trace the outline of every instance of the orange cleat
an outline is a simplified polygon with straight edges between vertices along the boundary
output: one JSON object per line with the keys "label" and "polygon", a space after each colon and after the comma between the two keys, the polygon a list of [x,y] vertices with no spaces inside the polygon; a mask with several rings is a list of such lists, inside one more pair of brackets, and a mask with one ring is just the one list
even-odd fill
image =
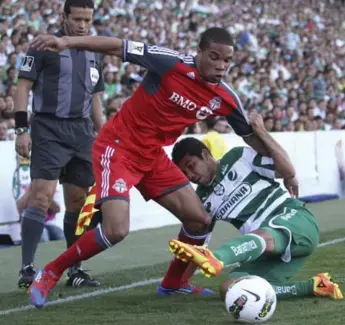
{"label": "orange cleat", "polygon": [[332,298],[336,300],[340,300],[343,299],[343,295],[338,285],[332,281],[332,279],[329,273],[320,273],[318,274],[312,278],[314,281],[314,291],[313,293],[315,296],[326,297]]}
{"label": "orange cleat", "polygon": [[169,243],[170,251],[179,259],[185,262],[191,261],[194,264],[199,267],[201,272],[207,277],[216,276],[220,274],[224,266],[223,262],[218,260],[212,253],[210,250],[203,246],[198,246],[187,244],[177,240],[170,240]]}

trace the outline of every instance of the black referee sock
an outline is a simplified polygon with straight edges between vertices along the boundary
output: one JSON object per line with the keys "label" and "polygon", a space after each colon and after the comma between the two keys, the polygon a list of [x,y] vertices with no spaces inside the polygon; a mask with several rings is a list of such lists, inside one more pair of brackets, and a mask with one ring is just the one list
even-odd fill
{"label": "black referee sock", "polygon": [[[64,233],[66,241],[67,247],[68,248],[74,244],[77,240],[80,237],[75,234],[76,230],[77,220],[78,222],[79,213],[71,212],[66,211],[64,217]],[[72,268],[79,267],[80,267],[81,263],[77,264]]]}

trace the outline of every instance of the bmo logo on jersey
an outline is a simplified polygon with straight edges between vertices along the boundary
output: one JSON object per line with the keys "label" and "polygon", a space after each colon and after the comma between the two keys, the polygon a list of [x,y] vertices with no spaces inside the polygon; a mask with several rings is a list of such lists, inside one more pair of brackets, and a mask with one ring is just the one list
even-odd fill
{"label": "bmo logo on jersey", "polygon": [[216,97],[209,101],[209,106],[204,106],[198,107],[196,103],[187,98],[184,97],[177,93],[173,92],[169,99],[169,100],[186,109],[190,111],[195,111],[196,109],[196,118],[200,120],[206,119],[208,117],[213,114],[213,111],[220,108],[221,106],[221,99],[220,97]]}

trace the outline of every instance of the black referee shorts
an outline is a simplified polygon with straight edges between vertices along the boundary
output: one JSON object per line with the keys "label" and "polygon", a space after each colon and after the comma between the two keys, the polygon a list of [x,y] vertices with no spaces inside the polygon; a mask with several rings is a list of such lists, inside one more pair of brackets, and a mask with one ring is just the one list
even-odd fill
{"label": "black referee shorts", "polygon": [[91,153],[94,136],[92,123],[90,119],[66,119],[58,118],[52,115],[39,114],[35,114],[32,121],[31,132],[32,141],[31,162],[31,179],[58,180],[62,183],[68,183],[85,188],[91,186],[94,182]]}

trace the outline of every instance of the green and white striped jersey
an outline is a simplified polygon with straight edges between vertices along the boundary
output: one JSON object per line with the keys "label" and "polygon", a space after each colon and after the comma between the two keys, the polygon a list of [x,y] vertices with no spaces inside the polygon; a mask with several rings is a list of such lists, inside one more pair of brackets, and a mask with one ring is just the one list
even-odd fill
{"label": "green and white striped jersey", "polygon": [[247,147],[237,147],[232,149],[220,160],[215,179],[208,185],[200,185],[197,189],[197,193],[204,205],[206,209],[215,220],[221,220],[232,223],[243,234],[253,231],[259,228],[263,221],[273,216],[272,212],[286,200],[291,196],[282,188],[278,182],[274,181],[275,175],[273,159],[267,157],[261,156],[251,148]]}

